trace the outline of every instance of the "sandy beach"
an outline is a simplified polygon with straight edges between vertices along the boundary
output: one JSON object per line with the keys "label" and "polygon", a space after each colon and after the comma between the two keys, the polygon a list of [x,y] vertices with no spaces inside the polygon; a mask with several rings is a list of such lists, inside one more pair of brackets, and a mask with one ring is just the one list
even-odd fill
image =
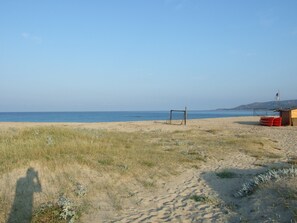
{"label": "sandy beach", "polygon": [[297,21],[297,0],[279,1],[264,0],[220,1],[179,0],[113,1],[74,1],[9,0],[0,2],[0,74],[1,78],[0,97],[0,223],[161,223],[166,222],[181,223],[200,222],[231,223],[264,222],[297,223],[297,99],[296,95]]}
{"label": "sandy beach", "polygon": [[[220,118],[189,120],[186,126],[177,124],[169,125],[162,121],[129,122],[117,123],[0,123],[0,131],[14,131],[31,128],[48,127],[59,127],[75,129],[102,130],[109,132],[123,132],[128,133],[140,132],[144,134],[153,132],[163,134],[189,134],[189,132],[206,133],[210,135],[209,142],[218,139],[217,146],[218,155],[220,151],[220,137],[225,134],[234,137],[239,141],[241,137],[250,136],[261,137],[266,142],[272,143],[270,149],[274,156],[252,155],[244,151],[240,146],[228,156],[212,155],[202,155],[206,152],[203,147],[198,153],[204,159],[190,168],[180,168],[178,162],[176,166],[179,170],[177,174],[158,179],[153,188],[144,188],[133,182],[117,181],[113,175],[107,175],[90,168],[82,173],[87,180],[89,189],[93,185],[104,184],[104,181],[109,181],[129,189],[130,196],[122,196],[121,201],[121,207],[117,209],[112,206],[104,193],[91,194],[87,201],[91,203],[90,208],[83,212],[78,222],[296,222],[297,210],[291,208],[296,202],[297,195],[296,178],[285,178],[280,181],[274,181],[260,187],[251,195],[239,198],[233,195],[241,189],[241,185],[258,174],[274,168],[288,168],[295,164],[297,155],[297,128],[293,126],[281,127],[265,127],[259,125],[259,117],[237,117],[235,118]],[[8,173],[3,173],[0,177],[0,193],[9,207],[15,195],[15,182],[26,173],[27,166],[21,166]],[[43,187],[42,192],[34,194],[34,208],[44,202],[49,194],[57,192],[49,186],[51,177],[53,182],[55,177],[51,169],[44,166],[42,162],[32,160],[30,165],[39,170],[39,177]],[[0,209],[1,219],[7,219],[10,208]],[[280,195],[287,187],[291,190],[290,198]],[[188,147],[188,150],[198,148],[200,143]],[[80,166],[73,167],[71,171],[82,171]],[[234,175],[218,175],[222,172]],[[265,143],[261,148],[267,149]]]}

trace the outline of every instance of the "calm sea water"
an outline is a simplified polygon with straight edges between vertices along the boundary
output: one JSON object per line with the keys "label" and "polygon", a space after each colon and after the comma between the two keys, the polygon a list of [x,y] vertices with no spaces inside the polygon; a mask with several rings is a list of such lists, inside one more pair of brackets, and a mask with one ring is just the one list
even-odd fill
{"label": "calm sea water", "polygon": [[[125,111],[123,112],[117,111],[115,112],[0,112],[0,122],[120,122],[135,121],[158,120],[169,120],[169,111]],[[221,117],[253,116],[254,114],[252,110],[247,111],[225,110],[214,110],[210,111],[188,111],[188,119],[216,118]],[[173,119],[182,119],[182,113],[174,113]]]}

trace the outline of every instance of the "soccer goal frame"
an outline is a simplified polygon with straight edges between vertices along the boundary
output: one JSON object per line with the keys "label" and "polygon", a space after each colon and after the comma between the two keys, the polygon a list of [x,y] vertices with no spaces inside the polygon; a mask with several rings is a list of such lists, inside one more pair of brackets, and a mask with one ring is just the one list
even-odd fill
{"label": "soccer goal frame", "polygon": [[186,125],[187,123],[187,109],[185,106],[185,110],[170,110],[170,116],[169,123],[172,124],[173,116],[173,114],[174,112],[179,113],[183,113],[183,119],[181,124],[182,124]]}

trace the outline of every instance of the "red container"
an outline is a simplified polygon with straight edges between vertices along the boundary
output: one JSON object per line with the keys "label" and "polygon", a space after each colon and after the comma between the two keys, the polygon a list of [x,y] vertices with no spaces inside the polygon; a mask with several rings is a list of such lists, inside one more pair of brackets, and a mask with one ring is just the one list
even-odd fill
{"label": "red container", "polygon": [[260,125],[267,126],[281,126],[282,122],[282,118],[280,117],[261,117],[260,120]]}
{"label": "red container", "polygon": [[282,122],[282,118],[280,117],[276,117],[278,118],[274,118],[273,125],[274,126],[281,126]]}
{"label": "red container", "polygon": [[261,117],[260,120],[260,124],[266,126],[273,126],[274,121],[274,117]]}

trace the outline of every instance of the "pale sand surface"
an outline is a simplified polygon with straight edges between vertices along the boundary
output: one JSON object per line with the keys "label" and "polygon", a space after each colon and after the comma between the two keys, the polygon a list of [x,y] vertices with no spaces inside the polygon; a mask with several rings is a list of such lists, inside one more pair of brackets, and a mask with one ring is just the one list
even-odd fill
{"label": "pale sand surface", "polygon": [[[238,117],[234,118],[227,118],[205,119],[189,120],[187,126],[179,125],[170,125],[160,121],[131,122],[113,123],[0,123],[0,129],[17,128],[23,128],[37,126],[61,126],[75,128],[86,128],[122,131],[130,132],[137,131],[155,131],[170,132],[178,130],[183,131],[193,129],[214,129],[218,130],[222,129],[240,133],[252,133],[266,137],[277,143],[282,157],[272,161],[268,159],[258,159],[239,152],[228,159],[212,159],[205,162],[198,168],[189,169],[178,176],[172,178],[165,182],[159,182],[159,186],[156,190],[146,191],[136,188],[134,199],[137,202],[127,202],[120,211],[116,212],[110,210],[102,204],[101,209],[82,217],[82,222],[276,222],[287,222],[290,220],[285,217],[278,217],[279,213],[285,215],[287,211],[277,207],[271,208],[274,201],[273,194],[266,194],[260,191],[248,197],[242,198],[235,198],[232,196],[249,177],[257,173],[262,172],[267,169],[267,167],[287,162],[289,158],[297,155],[297,127],[266,127],[258,125],[259,117]],[[231,170],[241,176],[230,179],[223,179],[216,176],[216,172],[226,169]],[[190,198],[194,195],[200,196],[202,195],[210,199],[206,202],[197,202]],[[278,209],[278,213],[274,212]]]}

